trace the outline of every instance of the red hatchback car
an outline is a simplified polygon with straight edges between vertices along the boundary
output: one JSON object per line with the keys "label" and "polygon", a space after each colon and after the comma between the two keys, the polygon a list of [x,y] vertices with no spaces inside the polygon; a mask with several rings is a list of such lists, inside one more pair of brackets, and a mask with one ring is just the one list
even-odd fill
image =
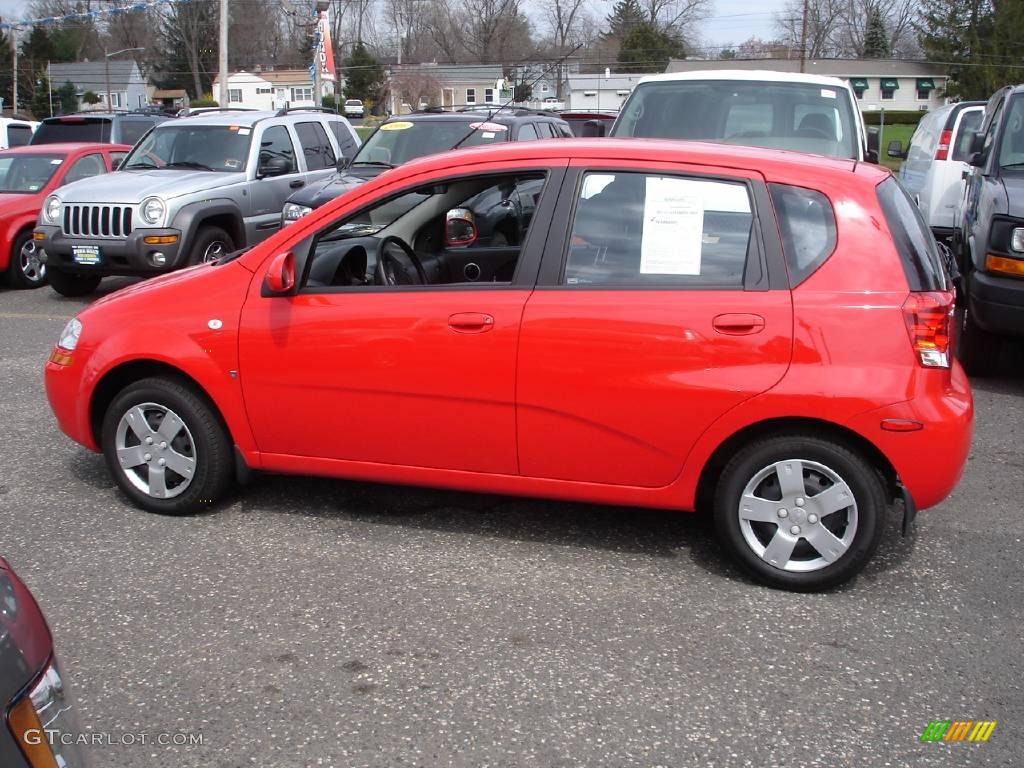
{"label": "red hatchback car", "polygon": [[[826,589],[855,575],[876,550],[888,506],[901,498],[908,515],[941,502],[958,482],[969,450],[973,408],[968,380],[949,352],[954,294],[920,213],[888,172],[876,166],[762,149],[640,140],[525,143],[449,153],[409,163],[339,198],[247,252],[133,286],[93,304],[67,325],[45,368],[47,394],[61,428],[77,442],[103,454],[118,485],[139,507],[162,514],[190,513],[221,497],[235,479],[255,469],[685,510],[708,500],[725,544],[748,571],[769,584],[797,590]],[[463,214],[481,194],[498,194],[520,213],[521,228],[510,243],[479,245]]]}
{"label": "red hatchback car", "polygon": [[18,288],[33,288],[46,284],[45,266],[40,259],[33,240],[33,230],[41,207],[47,195],[59,186],[113,170],[113,162],[121,160],[132,147],[126,145],[90,143],[57,143],[37,146],[24,146],[0,151],[0,276],[6,273],[8,284]]}

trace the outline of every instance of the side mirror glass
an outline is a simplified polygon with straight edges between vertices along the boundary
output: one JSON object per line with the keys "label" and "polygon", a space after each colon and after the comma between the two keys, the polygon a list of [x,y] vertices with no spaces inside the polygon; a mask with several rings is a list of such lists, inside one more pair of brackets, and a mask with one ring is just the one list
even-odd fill
{"label": "side mirror glass", "polygon": [[338,172],[342,172],[346,170],[351,164],[351,159],[343,156],[336,161],[335,167]]}
{"label": "side mirror glass", "polygon": [[980,168],[984,166],[985,162],[985,158],[982,152],[975,152],[970,155],[969,162],[968,160],[970,166]]}
{"label": "side mirror glass", "polygon": [[876,157],[880,147],[880,135],[878,127],[869,127],[867,130],[867,148],[868,152],[876,152]]}
{"label": "side mirror glass", "polygon": [[598,138],[606,136],[606,123],[600,120],[589,120],[584,122],[582,129],[582,137],[587,138]]}
{"label": "side mirror glass", "polygon": [[985,135],[983,132],[975,132],[971,134],[969,149],[969,154],[979,154],[984,151]]}
{"label": "side mirror glass", "polygon": [[888,157],[893,158],[904,159],[906,156],[903,151],[901,140],[893,140],[888,143],[887,152]]}
{"label": "side mirror glass", "polygon": [[295,261],[294,252],[281,253],[272,258],[264,280],[263,295],[277,296],[290,294],[295,286]]}
{"label": "side mirror glass", "polygon": [[124,159],[111,159],[111,171],[117,171],[121,165]]}
{"label": "side mirror glass", "polygon": [[258,176],[261,178],[278,176],[288,174],[293,172],[292,163],[284,157],[276,156],[270,156],[268,157],[261,157],[258,169]]}
{"label": "side mirror glass", "polygon": [[477,240],[478,235],[473,212],[465,207],[447,210],[445,224],[445,246],[450,247],[462,247],[470,245]]}

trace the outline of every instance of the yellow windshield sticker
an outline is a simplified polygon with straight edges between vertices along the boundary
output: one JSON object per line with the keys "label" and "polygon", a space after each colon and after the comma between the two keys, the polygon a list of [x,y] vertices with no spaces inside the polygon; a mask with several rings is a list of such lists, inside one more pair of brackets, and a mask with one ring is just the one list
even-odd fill
{"label": "yellow windshield sticker", "polygon": [[413,123],[408,121],[395,121],[397,122],[386,123],[380,126],[380,130],[385,131],[396,131],[405,130],[413,127]]}

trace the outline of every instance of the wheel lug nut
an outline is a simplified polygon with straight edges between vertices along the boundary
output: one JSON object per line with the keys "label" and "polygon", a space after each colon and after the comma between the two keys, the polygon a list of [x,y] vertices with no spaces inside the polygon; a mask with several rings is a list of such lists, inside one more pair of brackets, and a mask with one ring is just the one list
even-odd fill
{"label": "wheel lug nut", "polygon": [[146,440],[146,444],[148,445],[152,445],[154,441],[152,437],[147,437]]}
{"label": "wheel lug nut", "polygon": [[777,513],[779,518],[786,518],[788,515],[788,510],[784,508],[780,508]]}
{"label": "wheel lug nut", "polygon": [[808,515],[807,519],[808,523],[812,524],[816,523],[818,520],[818,516],[812,513]]}
{"label": "wheel lug nut", "polygon": [[167,448],[167,444],[166,441],[164,441],[160,443],[160,447],[161,449],[165,449]]}
{"label": "wheel lug nut", "polygon": [[152,454],[148,453],[147,453],[145,454],[144,455],[144,460],[148,462],[152,460]]}
{"label": "wheel lug nut", "polygon": [[163,457],[158,460],[158,465],[162,467],[166,465],[166,461]]}
{"label": "wheel lug nut", "polygon": [[795,501],[796,506],[801,507],[803,507],[805,503],[805,499],[801,497],[802,498],[797,498]]}
{"label": "wheel lug nut", "polygon": [[792,526],[790,530],[791,534],[795,535],[799,534],[801,530],[799,526],[795,525],[793,526]]}

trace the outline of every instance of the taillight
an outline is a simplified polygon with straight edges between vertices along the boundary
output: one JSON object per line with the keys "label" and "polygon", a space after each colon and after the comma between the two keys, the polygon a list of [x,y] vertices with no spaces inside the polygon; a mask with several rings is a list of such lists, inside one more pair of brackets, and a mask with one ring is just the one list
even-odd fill
{"label": "taillight", "polygon": [[939,141],[934,160],[947,160],[952,139],[952,130],[943,130],[940,135]]}
{"label": "taillight", "polygon": [[920,364],[926,367],[948,368],[950,364],[950,349],[953,336],[953,322],[954,300],[952,292],[914,292],[909,295],[902,308],[912,346]]}

